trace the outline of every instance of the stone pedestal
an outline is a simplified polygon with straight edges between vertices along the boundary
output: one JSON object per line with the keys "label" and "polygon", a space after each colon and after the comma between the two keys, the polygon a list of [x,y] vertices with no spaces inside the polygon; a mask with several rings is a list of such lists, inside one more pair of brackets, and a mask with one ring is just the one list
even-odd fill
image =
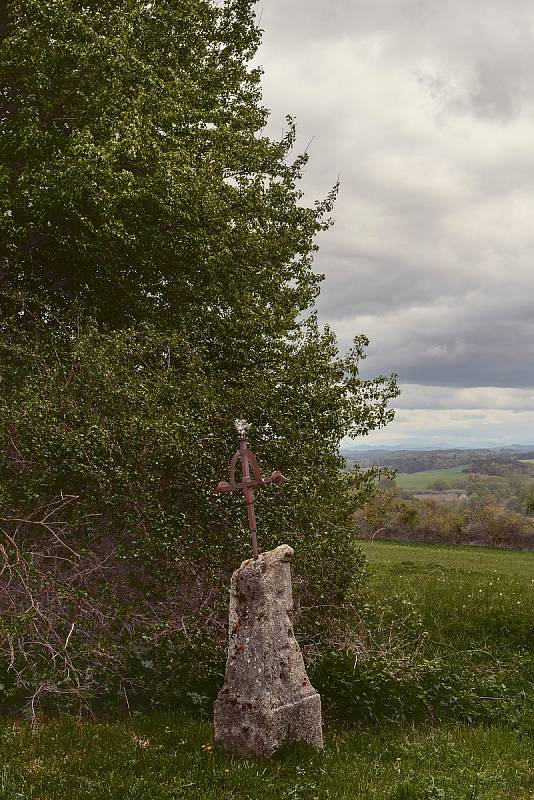
{"label": "stone pedestal", "polygon": [[214,711],[215,739],[231,752],[244,756],[268,758],[287,740],[301,740],[319,749],[323,746],[320,696],[310,684],[298,643],[294,635],[291,617],[293,607],[290,566],[293,549],[286,544],[261,554],[257,560],[246,560],[233,575],[231,582],[229,628],[229,646],[224,685],[217,698]]}

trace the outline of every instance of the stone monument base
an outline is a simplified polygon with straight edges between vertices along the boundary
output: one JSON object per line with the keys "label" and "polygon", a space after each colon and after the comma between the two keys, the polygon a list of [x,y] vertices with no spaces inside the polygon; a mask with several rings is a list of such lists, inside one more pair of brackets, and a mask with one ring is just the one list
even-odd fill
{"label": "stone monument base", "polygon": [[292,740],[303,741],[319,749],[323,746],[320,696],[311,685],[307,676],[301,652],[293,631],[291,615],[293,607],[289,560],[293,554],[292,547],[283,545],[260,555],[257,560],[246,560],[231,578],[229,646],[224,685],[217,698],[214,709],[215,739],[229,751],[241,756],[268,758],[285,742]]}
{"label": "stone monument base", "polygon": [[320,750],[323,746],[321,718],[321,702],[319,694],[316,693],[299,701],[272,709],[256,710],[238,705],[233,705],[217,700],[215,704],[215,740],[223,745],[228,750],[242,757],[271,758],[279,747],[285,742],[293,740],[305,742]]}

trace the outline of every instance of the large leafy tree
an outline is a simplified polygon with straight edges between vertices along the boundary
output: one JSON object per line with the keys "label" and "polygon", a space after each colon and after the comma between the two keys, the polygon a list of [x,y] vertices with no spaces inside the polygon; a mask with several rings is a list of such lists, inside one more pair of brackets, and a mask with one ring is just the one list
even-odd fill
{"label": "large leafy tree", "polygon": [[370,489],[370,476],[342,474],[338,446],[343,436],[364,434],[390,420],[388,401],[398,392],[393,378],[361,380],[357,369],[367,341],[359,336],[352,351],[342,357],[330,330],[320,330],[312,307],[321,278],[313,272],[314,235],[328,224],[335,191],[311,208],[303,205],[298,183],[306,157],[291,158],[295,132],[292,120],[280,142],[263,135],[267,114],[261,103],[259,70],[249,66],[260,40],[251,0],[126,0],[118,3],[75,0],[6,0],[0,21],[0,428],[3,454],[0,464],[4,573],[1,648],[6,657],[6,686],[34,703],[53,695],[87,697],[119,689],[127,698],[141,687],[150,692],[188,689],[188,658],[208,654],[206,666],[224,642],[226,579],[248,549],[239,499],[211,497],[210,487],[222,477],[235,442],[234,418],[244,416],[252,423],[251,442],[268,469],[283,468],[291,482],[279,492],[265,492],[258,505],[263,547],[285,540],[296,545],[302,635],[317,648],[332,630],[333,608],[341,609],[360,562],[348,524],[355,505]]}

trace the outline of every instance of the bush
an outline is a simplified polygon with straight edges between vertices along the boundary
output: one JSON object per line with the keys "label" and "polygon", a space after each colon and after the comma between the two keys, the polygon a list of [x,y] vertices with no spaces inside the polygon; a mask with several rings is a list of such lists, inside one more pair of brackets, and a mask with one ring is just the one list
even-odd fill
{"label": "bush", "polygon": [[431,500],[410,500],[390,491],[380,492],[355,513],[354,520],[360,536],[438,544],[475,545],[521,549],[534,549],[534,527],[524,516],[498,504],[491,495],[479,497],[472,493],[468,506],[458,503],[443,503]]}
{"label": "bush", "polygon": [[525,713],[525,682],[534,677],[531,653],[485,658],[486,652],[475,650],[458,651],[441,643],[437,651],[423,624],[421,616],[409,600],[393,596],[385,602],[368,605],[359,603],[359,628],[364,634],[358,646],[354,641],[349,646],[332,648],[313,663],[311,671],[312,681],[321,694],[326,712],[335,719],[347,722],[401,722],[427,719],[454,720],[469,724],[500,724],[521,729],[530,727],[529,715]]}
{"label": "bush", "polygon": [[337,624],[344,624],[342,609],[349,584],[362,573],[362,560],[351,533],[350,514],[372,489],[373,475],[344,474],[337,446],[344,436],[362,435],[392,419],[387,403],[398,392],[394,378],[360,379],[358,367],[368,341],[359,336],[351,353],[340,355],[332,332],[319,328],[313,306],[321,279],[312,269],[316,233],[327,228],[337,187],[312,207],[303,206],[299,182],[307,156],[291,156],[296,132],[292,120],[280,142],[263,135],[268,113],[260,103],[260,70],[249,67],[260,40],[251,0],[129,3],[9,0],[0,13],[0,498],[0,612],[0,658],[4,664],[6,704],[32,708],[101,703],[120,698],[124,704],[207,697],[219,677],[226,637],[229,574],[251,552],[241,497],[213,497],[211,487],[226,476],[229,459],[236,447],[235,417],[252,422],[251,443],[265,470],[282,469],[290,480],[286,487],[258,492],[259,543],[266,549],[285,541],[295,546],[297,615],[302,638],[310,649],[324,644]]}
{"label": "bush", "polygon": [[[239,389],[211,373],[211,364],[176,332],[164,333],[148,325],[104,335],[94,326],[73,338],[45,340],[36,360],[36,338],[2,339],[2,382],[8,389],[0,399],[0,434],[7,446],[0,464],[3,545],[0,554],[5,577],[0,594],[3,613],[0,648],[9,665],[17,704],[23,695],[33,708],[61,702],[69,695],[89,703],[97,696],[152,700],[198,692],[196,673],[205,674],[212,685],[214,664],[219,673],[227,638],[227,595],[230,573],[251,550],[242,497],[211,495],[211,488],[227,473],[229,457],[237,444],[232,418],[244,410]],[[282,469],[289,479],[287,486],[257,492],[260,545],[266,550],[284,541],[296,547],[295,584],[298,623],[305,646],[316,647],[330,635],[337,615],[341,621],[345,593],[362,572],[363,561],[352,536],[350,517],[355,505],[372,487],[372,476],[343,474],[333,435],[319,437],[316,420],[334,420],[344,413],[343,391],[335,397],[330,380],[338,381],[346,366],[312,334],[296,343],[291,357],[296,369],[271,364],[274,392],[253,391],[245,411],[254,425],[250,438],[265,470]],[[296,386],[297,367],[312,363],[315,375]],[[265,377],[248,372],[241,380],[256,386]],[[8,367],[17,362],[18,380],[12,382]]]}
{"label": "bush", "polygon": [[474,669],[472,665],[437,656],[425,658],[406,655],[395,659],[378,653],[371,653],[368,658],[356,662],[353,652],[332,651],[317,667],[313,674],[313,682],[321,693],[326,707],[334,718],[347,722],[401,722],[426,719],[453,720],[469,724],[501,724],[513,727],[516,717],[520,725],[523,710],[520,694],[510,679],[510,667],[498,664]]}

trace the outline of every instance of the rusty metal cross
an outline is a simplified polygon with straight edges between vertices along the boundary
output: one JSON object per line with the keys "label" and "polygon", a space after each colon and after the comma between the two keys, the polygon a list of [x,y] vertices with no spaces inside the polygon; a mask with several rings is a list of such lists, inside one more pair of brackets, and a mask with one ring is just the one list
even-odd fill
{"label": "rusty metal cross", "polygon": [[[256,524],[253,487],[259,487],[271,484],[284,484],[288,479],[279,471],[273,471],[271,475],[263,478],[256,456],[248,447],[245,434],[251,425],[243,420],[236,420],[235,424],[239,435],[239,448],[232,458],[229,468],[229,482],[221,481],[213,490],[213,494],[230,493],[242,490],[245,497],[249,529],[251,534],[253,555],[254,559],[258,559],[257,529]],[[241,463],[242,481],[236,483],[236,467],[239,459]],[[251,480],[250,469],[255,477]]]}

